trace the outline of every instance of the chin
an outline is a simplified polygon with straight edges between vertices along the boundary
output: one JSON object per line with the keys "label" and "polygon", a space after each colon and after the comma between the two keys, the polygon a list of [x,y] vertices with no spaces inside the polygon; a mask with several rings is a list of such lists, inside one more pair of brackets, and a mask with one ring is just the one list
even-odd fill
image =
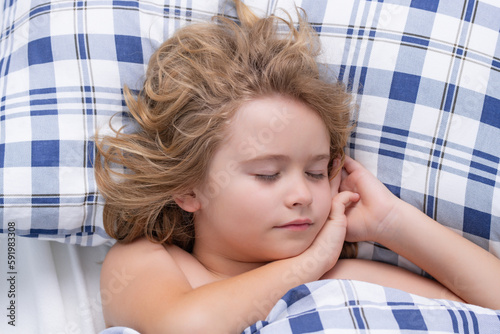
{"label": "chin", "polygon": [[310,244],[305,245],[304,244],[300,245],[293,245],[289,247],[278,250],[276,250],[274,258],[272,261],[290,258],[297,256],[304,252],[305,250],[309,248]]}

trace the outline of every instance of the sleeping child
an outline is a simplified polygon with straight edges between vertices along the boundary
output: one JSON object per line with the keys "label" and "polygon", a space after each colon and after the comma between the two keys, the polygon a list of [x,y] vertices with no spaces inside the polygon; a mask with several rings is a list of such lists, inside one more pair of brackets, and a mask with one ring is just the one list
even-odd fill
{"label": "sleeping child", "polygon": [[[107,326],[127,326],[143,333],[237,333],[258,320],[263,320],[280,297],[297,285],[321,279],[355,279],[400,289],[427,297],[462,301],[500,310],[500,260],[427,216],[395,196],[360,164],[343,153],[352,127],[350,120],[353,99],[341,84],[328,79],[316,59],[320,51],[319,38],[300,10],[297,28],[290,18],[258,17],[239,1],[235,1],[240,24],[220,16],[207,23],[190,25],[180,29],[151,56],[143,89],[135,98],[125,89],[130,113],[139,126],[134,133],[117,130],[114,136],[100,138],[95,168],[99,188],[106,200],[104,220],[107,233],[118,241],[109,252],[102,267],[101,288],[113,293],[102,306]],[[368,240],[380,243],[416,264],[436,279],[431,280],[394,266],[355,258],[355,243]],[[116,287],[116,273],[124,273],[130,278],[124,286]]]}

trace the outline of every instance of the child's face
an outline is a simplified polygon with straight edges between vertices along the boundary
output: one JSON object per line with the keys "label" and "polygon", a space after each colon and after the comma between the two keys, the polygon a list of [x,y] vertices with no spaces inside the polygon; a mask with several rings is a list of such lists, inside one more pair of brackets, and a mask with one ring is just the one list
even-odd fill
{"label": "child's face", "polygon": [[230,124],[227,138],[214,156],[209,168],[209,181],[194,191],[202,206],[195,214],[196,248],[217,253],[242,262],[265,262],[297,255],[309,247],[328,217],[332,195],[337,193],[340,176],[336,177],[331,186],[328,177],[328,163],[330,158],[329,135],[325,125],[316,112],[300,102],[275,95],[251,101],[245,104],[237,111]]}

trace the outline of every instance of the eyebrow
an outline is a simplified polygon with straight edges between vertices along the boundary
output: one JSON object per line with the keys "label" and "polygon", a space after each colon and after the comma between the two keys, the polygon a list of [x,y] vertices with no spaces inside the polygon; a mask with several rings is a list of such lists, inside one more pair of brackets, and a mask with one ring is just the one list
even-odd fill
{"label": "eyebrow", "polygon": [[[277,154],[268,154],[264,155],[258,156],[241,162],[244,163],[249,163],[265,161],[289,161],[290,157],[285,155]],[[320,154],[312,157],[311,160],[315,162],[318,161],[326,160],[330,160],[330,155],[328,154]]]}

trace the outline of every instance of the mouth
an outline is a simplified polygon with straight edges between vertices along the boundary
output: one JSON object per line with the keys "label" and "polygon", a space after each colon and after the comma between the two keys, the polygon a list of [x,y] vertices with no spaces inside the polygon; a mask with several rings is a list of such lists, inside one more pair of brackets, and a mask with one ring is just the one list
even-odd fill
{"label": "mouth", "polygon": [[276,228],[285,230],[296,231],[303,231],[308,229],[313,224],[310,219],[299,219],[287,223],[282,225],[276,226]]}

